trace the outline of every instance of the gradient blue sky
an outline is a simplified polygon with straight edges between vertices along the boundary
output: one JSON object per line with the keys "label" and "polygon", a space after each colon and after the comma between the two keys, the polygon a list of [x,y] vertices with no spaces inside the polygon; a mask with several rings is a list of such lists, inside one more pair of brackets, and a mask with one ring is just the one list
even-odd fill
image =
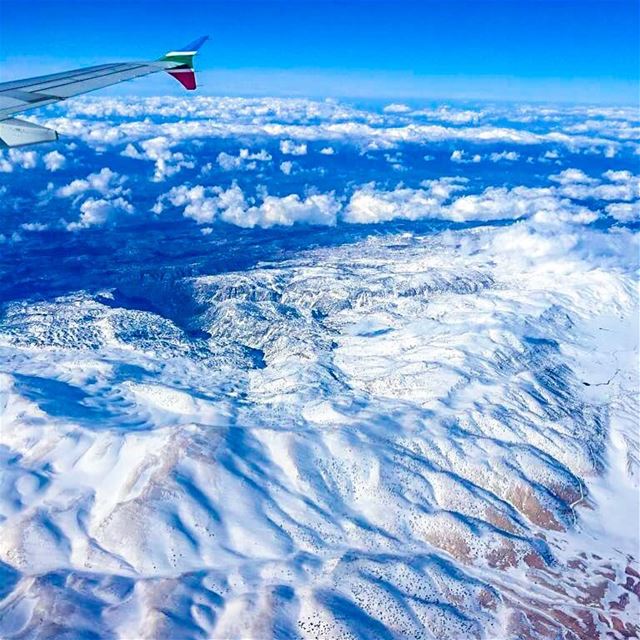
{"label": "gradient blue sky", "polygon": [[[106,61],[153,58],[204,33],[211,36],[198,61],[205,94],[341,96],[383,98],[477,98],[551,100],[618,103],[637,102],[639,9],[636,0],[425,0],[419,1],[349,0],[260,0],[223,2],[199,0],[30,0],[23,2],[0,0],[0,75],[3,80]],[[141,94],[178,92],[169,79],[149,79],[116,91]]]}

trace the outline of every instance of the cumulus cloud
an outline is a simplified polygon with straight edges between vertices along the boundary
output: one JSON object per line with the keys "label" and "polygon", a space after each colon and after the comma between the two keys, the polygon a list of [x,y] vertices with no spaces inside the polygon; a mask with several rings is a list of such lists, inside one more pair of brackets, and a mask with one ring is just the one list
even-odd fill
{"label": "cumulus cloud", "polygon": [[97,119],[114,118],[142,118],[146,116],[172,119],[188,117],[190,121],[198,118],[222,122],[226,124],[241,121],[263,124],[275,120],[279,122],[294,123],[322,120],[330,120],[334,121],[356,119],[379,123],[381,117],[372,112],[359,109],[334,100],[314,100],[306,98],[282,98],[268,97],[254,98],[222,97],[195,95],[187,98],[164,96],[129,98],[110,98],[103,96],[97,99],[87,96],[76,99],[65,107],[70,116],[86,116]]}
{"label": "cumulus cloud", "polygon": [[398,103],[391,103],[393,104],[386,105],[383,110],[387,113],[407,113],[411,111],[410,107],[404,104]]}
{"label": "cumulus cloud", "polygon": [[26,151],[15,149],[9,149],[9,156],[13,163],[24,169],[32,169],[36,167],[38,157],[36,151]]}
{"label": "cumulus cloud", "polygon": [[287,155],[301,156],[307,154],[307,145],[303,143],[298,144],[292,140],[281,140],[279,147],[282,154]]}
{"label": "cumulus cloud", "polygon": [[489,187],[480,194],[463,196],[457,199],[449,206],[443,214],[449,219],[457,221],[484,220],[518,219],[528,217],[536,217],[539,222],[552,223],[556,221],[573,222],[584,224],[594,221],[597,217],[595,213],[573,203],[567,199],[560,198],[553,188],[534,188],[519,186],[511,189],[500,187]]}
{"label": "cumulus cloud", "polygon": [[105,167],[98,172],[93,173],[82,179],[76,179],[68,184],[57,189],[55,195],[61,198],[73,198],[74,206],[80,210],[80,219],[66,224],[66,228],[71,231],[76,231],[94,226],[98,226],[115,219],[122,213],[129,214],[134,213],[134,208],[127,199],[129,192],[123,186],[127,178],[113,171],[109,167]]}
{"label": "cumulus cloud", "polygon": [[260,206],[254,206],[242,210],[236,206],[226,208],[220,216],[224,221],[244,227],[252,227],[257,226],[265,228],[276,226],[290,226],[297,223],[324,225],[335,225],[337,214],[340,209],[340,204],[332,194],[311,195],[303,198],[296,194],[292,194],[284,197],[266,196]]}
{"label": "cumulus cloud", "polygon": [[401,189],[384,192],[376,191],[372,184],[355,192],[351,198],[344,215],[344,221],[363,224],[384,222],[400,218],[415,220],[433,215],[439,208],[440,201],[436,198],[430,196],[427,191],[410,189]]}
{"label": "cumulus cloud", "polygon": [[398,188],[392,191],[381,191],[376,189],[373,183],[366,185],[354,192],[343,214],[343,219],[347,222],[364,224],[371,223],[378,223],[398,219],[416,220],[432,217],[440,217],[443,203],[456,191],[463,189],[462,180],[451,178],[443,178],[438,180],[423,182],[424,189]]}
{"label": "cumulus cloud", "polygon": [[[298,146],[312,140],[335,140],[365,146],[389,147],[405,142],[422,143],[457,140],[485,144],[493,142],[520,144],[564,146],[570,150],[600,153],[611,156],[625,149],[639,148],[633,131],[631,115],[614,110],[604,110],[597,114],[588,113],[584,108],[546,109],[533,110],[529,107],[486,106],[478,109],[461,109],[446,105],[434,109],[410,110],[389,108],[381,114],[354,108],[334,101],[317,101],[305,99],[265,98],[254,99],[199,96],[188,100],[183,98],[105,99],[98,101],[87,98],[76,101],[67,108],[68,117],[50,119],[47,123],[67,135],[80,137],[89,144],[99,146],[125,144],[164,135],[174,141],[208,137],[225,138],[252,136],[275,137]],[[574,129],[569,125],[581,117],[612,119],[609,127]],[[527,131],[526,123],[541,122],[546,123],[546,131],[537,127]],[[108,122],[108,116],[126,118],[125,122]],[[146,117],[168,118],[164,123]],[[450,123],[457,126],[442,126],[431,122]],[[629,123],[626,129],[617,123]],[[176,120],[186,114],[188,119]]]}
{"label": "cumulus cloud", "polygon": [[503,220],[515,220],[530,217],[539,223],[548,225],[561,223],[589,224],[598,218],[598,214],[565,198],[560,197],[554,188],[532,188],[521,186],[510,189],[503,187],[490,187],[478,194],[463,195],[451,200],[452,194],[463,188],[462,184],[449,178],[422,183],[425,189],[398,188],[392,191],[378,191],[372,183],[354,192],[342,216],[344,221],[354,223],[376,223],[399,219],[415,220],[422,219],[440,219],[458,222]]}
{"label": "cumulus cloud", "polygon": [[36,151],[25,151],[20,149],[10,148],[5,156],[5,152],[0,152],[0,173],[9,173],[13,171],[15,167],[26,169],[33,169],[37,166],[38,158]]}
{"label": "cumulus cloud", "polygon": [[66,161],[66,156],[55,150],[43,156],[44,163],[47,170],[53,172],[60,170],[65,165]]}
{"label": "cumulus cloud", "polygon": [[519,160],[520,156],[517,152],[513,151],[509,152],[499,152],[501,153],[495,152],[490,154],[489,158],[491,162],[509,161],[511,162]]}
{"label": "cumulus cloud", "polygon": [[140,142],[141,151],[129,142],[121,154],[126,157],[142,160],[149,160],[155,162],[155,169],[153,181],[157,182],[161,182],[174,175],[186,168],[191,170],[195,165],[193,159],[180,152],[175,152],[170,149],[179,142],[165,135],[162,135]]}
{"label": "cumulus cloud", "polygon": [[122,213],[128,214],[132,214],[134,210],[133,206],[121,196],[114,199],[94,198],[90,198],[84,201],[80,207],[80,220],[67,224],[67,230],[74,231],[93,226],[103,225],[111,218]]}
{"label": "cumulus cloud", "polygon": [[450,157],[451,161],[458,163],[477,163],[481,161],[481,155],[477,154],[472,155],[463,150],[454,150]]}
{"label": "cumulus cloud", "polygon": [[284,161],[279,165],[282,173],[286,175],[290,175],[292,172],[294,164],[290,161]]}
{"label": "cumulus cloud", "polygon": [[32,222],[30,223],[24,223],[20,225],[20,228],[26,231],[34,232],[38,232],[46,230],[50,227],[48,224],[36,222]]}
{"label": "cumulus cloud", "polygon": [[[217,192],[215,190],[199,185],[189,187],[185,185],[174,187],[166,194],[160,197],[152,209],[153,213],[160,214],[165,210],[168,202],[175,207],[183,207],[183,213],[185,217],[191,218],[202,224],[212,222],[219,210],[219,199],[209,195]],[[231,189],[238,189],[235,186]]]}
{"label": "cumulus cloud", "polygon": [[241,149],[237,156],[232,155],[225,152],[219,153],[217,157],[217,163],[224,171],[243,170],[256,170],[258,162],[268,162],[273,158],[266,150],[262,150],[256,153],[252,153],[247,149]]}
{"label": "cumulus cloud", "polygon": [[595,184],[597,180],[587,175],[581,170],[573,168],[568,168],[558,174],[549,176],[549,180],[559,183],[563,185],[568,184]]}
{"label": "cumulus cloud", "polygon": [[[599,217],[599,213],[563,196],[561,187],[488,187],[479,193],[459,194],[467,187],[468,179],[447,177],[423,181],[420,188],[398,187],[392,190],[380,190],[373,182],[355,189],[345,204],[333,192],[302,197],[296,194],[280,197],[264,195],[261,202],[254,204],[236,184],[229,188],[184,185],[175,187],[159,198],[153,210],[161,214],[168,205],[181,208],[185,216],[194,219],[200,224],[210,224],[217,220],[245,227],[288,226],[299,223],[333,225],[339,221],[355,224],[381,223],[399,219],[410,220],[436,219],[463,222],[530,219],[537,224],[551,226],[563,224],[581,225],[593,223]],[[632,209],[626,208],[608,210],[609,215],[627,221],[632,219]]]}
{"label": "cumulus cloud", "polygon": [[474,123],[486,117],[490,112],[485,108],[479,110],[463,109],[454,108],[447,105],[443,105],[435,109],[422,109],[413,111],[411,116],[425,118],[428,120],[458,124]]}
{"label": "cumulus cloud", "polygon": [[[471,173],[469,183],[440,179],[421,183],[420,188],[390,187],[389,171],[384,183],[357,185],[373,178],[381,180],[376,170],[349,175],[343,186],[329,181],[330,175],[324,165],[305,172],[305,180],[323,174],[323,191],[344,188],[344,193],[327,199],[338,208],[313,209],[307,195],[283,195],[276,203],[286,213],[278,214],[275,200],[267,200],[260,190],[255,200],[236,186],[226,189],[194,185],[193,181],[170,190],[156,201],[156,212],[175,205],[203,225],[223,221],[250,226],[302,223],[313,220],[320,224],[382,222],[395,219],[440,219],[470,221],[529,218],[539,224],[587,223],[600,213],[623,223],[634,219],[634,208],[638,199],[638,177],[624,169],[635,144],[631,136],[599,140],[606,127],[569,128],[565,125],[583,116],[583,111],[505,107],[460,110],[452,107],[403,111],[365,112],[334,102],[276,99],[222,99],[206,97],[188,122],[178,120],[184,99],[160,98],[125,101],[109,99],[106,104],[71,105],[67,113],[115,113],[123,120],[63,118],[68,127],[91,145],[103,145],[104,152],[155,163],[152,181],[161,182],[196,164],[195,153],[202,154],[198,174],[204,185],[215,167],[225,171],[252,171],[273,160],[268,150],[276,149],[275,175],[270,171],[270,191],[292,181],[278,174],[293,175],[302,170],[296,158],[317,149],[316,162],[352,142],[361,155],[374,148],[396,169],[415,171],[402,176],[414,187],[419,179],[414,160],[441,158],[444,151],[454,163],[511,162],[523,159],[514,144],[545,145],[534,155],[540,160],[559,161],[563,147],[572,152],[591,151],[601,153],[612,144],[628,156],[616,160],[609,171],[590,176],[588,166],[603,166],[591,157],[574,158],[578,168],[558,167],[545,188],[510,187],[511,173],[499,181],[510,186],[484,188],[486,184],[478,170]],[[83,226],[116,218],[112,214],[100,215],[108,206],[123,213],[127,207],[116,199],[130,200],[124,177],[107,168],[61,186],[55,182],[44,194],[73,199],[73,208],[79,210],[87,202]],[[13,150],[0,155],[0,171],[5,164],[12,170],[37,164],[55,172],[65,160],[57,150],[44,156]],[[623,114],[608,112],[588,115],[593,119],[613,117],[622,122]],[[450,121],[457,126],[434,124],[431,120]],[[272,209],[268,216],[263,206],[266,201]],[[254,149],[246,148],[247,140],[254,140]],[[414,144],[430,144],[421,151]],[[187,139],[190,146],[176,147]]]}
{"label": "cumulus cloud", "polygon": [[248,165],[244,165],[240,156],[233,156],[225,152],[218,153],[218,155],[216,160],[218,164],[223,170],[228,171],[236,170],[242,168],[252,169],[256,167],[256,163],[252,163]]}
{"label": "cumulus cloud", "polygon": [[612,182],[621,183],[627,183],[633,181],[634,177],[629,170],[625,170],[617,171],[609,170],[603,173],[603,177]]}
{"label": "cumulus cloud", "polygon": [[120,175],[109,168],[105,167],[98,172],[90,174],[85,179],[76,179],[67,185],[57,189],[56,195],[65,198],[74,197],[90,191],[94,191],[104,195],[119,195],[122,191],[122,185],[126,181],[126,177]]}
{"label": "cumulus cloud", "polygon": [[608,171],[603,174],[604,182],[596,178],[590,177],[580,170],[574,169],[567,169],[556,175],[549,176],[551,180],[560,184],[559,191],[563,196],[578,200],[586,200],[591,199],[609,201],[621,201],[628,202],[640,198],[640,176],[636,176],[628,171]]}
{"label": "cumulus cloud", "polygon": [[282,197],[265,195],[259,205],[253,205],[248,202],[239,186],[235,184],[226,190],[219,187],[206,187],[199,185],[192,187],[183,186],[175,187],[159,199],[153,210],[159,214],[165,210],[168,203],[176,207],[183,207],[183,216],[191,218],[200,224],[210,224],[216,219],[237,226],[250,228],[255,227],[289,226],[299,223],[325,225],[334,225],[341,206],[333,193],[325,194],[314,194],[302,197],[297,194],[292,194]]}
{"label": "cumulus cloud", "polygon": [[[78,137],[97,147],[135,143],[142,140],[165,137],[176,143],[185,140],[212,138],[226,138],[267,137],[282,140],[285,154],[289,149],[302,155],[302,146],[312,141],[349,143],[368,148],[390,148],[405,143],[424,144],[457,141],[481,144],[504,143],[515,145],[551,145],[555,148],[563,147],[573,152],[600,153],[610,158],[621,151],[639,148],[634,136],[615,137],[609,129],[572,131],[559,125],[586,114],[584,110],[569,108],[564,110],[494,107],[460,110],[446,105],[437,109],[400,112],[388,109],[382,114],[353,108],[333,101],[273,98],[249,99],[216,98],[202,96],[189,100],[178,98],[130,99],[104,99],[100,102],[78,101],[68,108],[68,116],[49,119],[45,123],[68,136]],[[107,118],[95,119],[98,114],[125,117],[123,122],[109,122]],[[536,121],[545,123],[546,128],[534,127],[529,131],[524,125]],[[602,112],[598,117],[621,117],[616,112]],[[148,115],[154,115],[168,120],[152,120]],[[189,119],[176,120],[186,113]]]}
{"label": "cumulus cloud", "polygon": [[640,200],[632,203],[614,203],[606,206],[605,210],[607,214],[616,220],[623,223],[632,223],[640,220]]}

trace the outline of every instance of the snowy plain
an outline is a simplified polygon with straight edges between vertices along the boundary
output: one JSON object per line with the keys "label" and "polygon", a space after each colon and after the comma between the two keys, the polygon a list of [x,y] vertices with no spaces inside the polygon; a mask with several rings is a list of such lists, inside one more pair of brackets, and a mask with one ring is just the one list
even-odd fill
{"label": "snowy plain", "polygon": [[523,105],[350,104],[334,100],[197,98],[85,98],[43,111],[37,120],[61,131],[61,145],[0,154],[0,638],[30,638],[629,638],[640,634],[638,357],[639,121],[634,108]]}

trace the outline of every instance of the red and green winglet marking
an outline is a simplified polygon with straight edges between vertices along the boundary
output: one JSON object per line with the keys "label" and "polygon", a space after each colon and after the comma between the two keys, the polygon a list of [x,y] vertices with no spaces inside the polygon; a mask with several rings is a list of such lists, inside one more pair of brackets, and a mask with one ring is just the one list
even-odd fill
{"label": "red and green winglet marking", "polygon": [[186,89],[191,90],[196,89],[196,81],[193,63],[193,59],[202,45],[208,39],[208,35],[199,38],[195,41],[177,50],[170,51],[161,58],[158,62],[171,63],[171,66],[167,65],[167,72],[181,83]]}

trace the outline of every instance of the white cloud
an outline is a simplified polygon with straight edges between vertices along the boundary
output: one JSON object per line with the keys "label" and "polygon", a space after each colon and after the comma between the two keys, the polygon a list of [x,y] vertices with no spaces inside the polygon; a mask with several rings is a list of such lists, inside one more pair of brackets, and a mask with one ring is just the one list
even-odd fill
{"label": "white cloud", "polygon": [[92,118],[107,119],[113,117],[139,118],[147,116],[154,116],[173,119],[187,117],[191,120],[200,118],[228,123],[240,120],[262,123],[269,122],[275,119],[280,122],[303,122],[320,120],[344,120],[357,118],[374,122],[380,121],[380,116],[333,100],[313,100],[305,98],[276,98],[272,97],[250,98],[222,97],[195,95],[187,98],[181,97],[160,96],[144,98],[110,98],[102,95],[99,100],[86,95],[65,106],[68,113],[73,116],[88,116]]}
{"label": "white cloud", "polygon": [[568,168],[558,174],[549,176],[549,180],[559,183],[563,185],[568,184],[595,184],[597,180],[587,175],[581,170],[573,168]]}
{"label": "white cloud", "polygon": [[593,221],[598,215],[565,199],[559,198],[553,188],[532,188],[519,186],[512,189],[501,187],[490,187],[480,194],[463,196],[457,199],[449,206],[443,214],[446,218],[457,221],[515,219],[537,216],[538,221],[550,223],[561,219],[567,222],[585,223]]}
{"label": "white cloud", "polygon": [[427,217],[437,211],[440,203],[438,199],[430,196],[426,191],[409,189],[402,189],[389,192],[378,192],[371,185],[355,192],[351,198],[343,217],[346,222],[365,224],[382,222],[400,218],[410,219],[414,220]]}
{"label": "white cloud", "polygon": [[20,225],[20,228],[26,231],[34,232],[38,232],[46,230],[50,227],[44,223],[32,222],[34,223],[24,223]]}
{"label": "white cloud", "polygon": [[241,149],[238,155],[236,156],[223,152],[219,153],[217,157],[217,162],[222,169],[226,171],[239,170],[256,170],[258,162],[268,162],[273,158],[266,150],[262,150],[256,153],[252,153],[247,149]]}
{"label": "white cloud", "polygon": [[376,223],[398,219],[404,219],[415,220],[432,217],[441,217],[442,205],[454,192],[463,188],[459,181],[449,178],[445,178],[438,180],[423,182],[424,189],[399,188],[392,191],[377,191],[373,183],[364,186],[354,192],[343,214],[343,218],[346,222],[357,223]]}
{"label": "white cloud", "polygon": [[411,220],[438,219],[458,222],[531,219],[537,224],[548,226],[563,224],[587,225],[598,218],[597,213],[564,197],[558,187],[534,188],[520,186],[510,189],[503,187],[488,187],[481,193],[456,196],[468,184],[465,178],[446,178],[424,181],[419,189],[401,187],[388,191],[378,190],[373,182],[355,190],[345,205],[332,193],[302,197],[296,194],[280,197],[265,195],[259,204],[250,204],[238,184],[228,188],[183,185],[173,188],[159,199],[153,210],[161,214],[168,204],[183,208],[184,215],[195,220],[200,224],[209,224],[218,220],[245,227],[287,226],[298,223],[333,225],[339,220],[348,223],[364,224],[379,223],[399,219]]}
{"label": "white cloud", "polygon": [[21,151],[12,149],[9,151],[9,155],[13,162],[24,169],[34,169],[37,165],[38,157],[35,151]]}
{"label": "white cloud", "polygon": [[32,169],[36,167],[38,158],[36,151],[25,151],[17,149],[9,149],[9,157],[14,164],[24,169]]}
{"label": "white cloud", "polygon": [[143,160],[147,157],[137,149],[133,144],[129,143],[121,153],[122,156],[134,159]]}
{"label": "white cloud", "polygon": [[256,163],[251,163],[249,166],[245,165],[240,157],[231,155],[225,152],[220,152],[218,155],[216,160],[218,164],[223,170],[228,171],[236,170],[242,167],[249,169],[252,169],[256,167]]}
{"label": "white cloud", "polygon": [[67,224],[67,230],[74,231],[92,226],[104,225],[110,218],[121,213],[130,214],[134,212],[133,206],[122,197],[109,200],[102,198],[90,198],[84,201],[80,207],[81,215],[79,221]]}
{"label": "white cloud", "polygon": [[[184,207],[183,216],[194,219],[200,224],[212,222],[216,216],[219,209],[218,198],[211,197],[212,190],[200,185],[189,187],[185,185],[174,187],[166,194],[160,197],[151,211],[157,214],[162,213],[166,207],[166,201],[175,207]],[[238,189],[235,186],[231,189]]]}
{"label": "white cloud", "polygon": [[307,154],[307,145],[304,143],[297,144],[292,140],[281,140],[279,147],[282,154],[287,155],[301,156]]}
{"label": "white cloud", "polygon": [[453,194],[465,190],[465,186],[468,182],[468,179],[461,177],[443,177],[436,179],[422,181],[420,186],[428,190],[430,195],[442,201],[449,199]]}
{"label": "white cloud", "polygon": [[65,164],[66,160],[65,156],[56,150],[53,151],[43,156],[44,163],[47,170],[53,172],[60,170]]}
{"label": "white cloud", "polygon": [[310,195],[303,199],[295,193],[284,197],[266,196],[260,206],[255,206],[242,210],[236,206],[226,208],[220,217],[225,221],[244,227],[253,227],[257,226],[265,228],[276,226],[290,226],[297,223],[325,225],[334,225],[340,206],[332,194]]}
{"label": "white cloud", "polygon": [[516,152],[513,151],[509,152],[504,151],[499,153],[495,152],[490,154],[489,158],[491,162],[510,161],[510,162],[517,161],[521,156]]}
{"label": "white cloud", "polygon": [[12,148],[8,150],[6,157],[3,152],[0,152],[0,173],[10,173],[17,167],[28,170],[29,169],[34,169],[37,165],[38,157],[36,151],[26,151],[19,149]]}
{"label": "white cloud", "polygon": [[[227,171],[256,169],[272,158],[265,149],[257,151],[239,146],[257,140],[254,149],[276,144],[286,158],[278,158],[276,169],[289,176],[302,170],[295,158],[309,152],[309,144],[322,155],[331,155],[341,143],[354,143],[363,154],[370,148],[381,149],[394,168],[401,168],[400,157],[412,161],[413,154],[404,155],[403,143],[441,143],[437,157],[448,144],[452,162],[512,162],[525,158],[508,143],[547,145],[534,155],[539,159],[557,160],[564,147],[572,151],[596,150],[600,154],[611,146],[612,140],[592,136],[591,129],[603,135],[607,128],[595,126],[566,133],[566,126],[580,117],[582,112],[567,109],[493,108],[461,112],[449,107],[419,111],[404,111],[401,118],[388,109],[385,114],[360,111],[344,105],[305,100],[239,99],[207,98],[200,103],[204,112],[189,106],[193,119],[178,122],[176,117],[189,101],[159,98],[123,102],[115,99],[106,105],[88,103],[77,112],[103,112],[111,110],[128,118],[114,122],[66,118],[65,125],[91,144],[115,147],[124,157],[155,162],[154,180],[162,181],[188,167],[195,167],[195,159],[187,154],[205,139],[237,137],[242,142],[224,143],[235,151],[215,153],[210,163],[197,166],[203,180],[216,165]],[[611,170],[593,178],[578,168],[554,169],[550,185],[545,190],[488,189],[481,193],[470,192],[453,200],[454,190],[463,188],[461,182],[432,181],[417,189],[364,186],[356,188],[349,182],[335,218],[350,222],[376,222],[394,219],[442,218],[461,221],[530,218],[540,224],[551,224],[565,219],[574,224],[594,220],[595,213],[579,203],[590,198],[616,204],[633,203],[638,199],[638,177],[625,170]],[[188,197],[175,190],[159,199],[154,211],[171,204],[184,208],[185,214],[203,223],[226,219],[252,225],[248,210],[262,207],[264,197],[254,200],[239,189],[216,190],[187,186]],[[73,207],[81,208],[83,198],[111,201],[119,197],[129,200],[123,178],[106,169],[47,192],[74,199]],[[620,153],[632,154],[634,139],[625,134],[612,142]],[[5,162],[21,161],[24,166],[39,162],[38,156],[9,156],[5,151]],[[272,225],[278,217],[254,213],[256,220]],[[456,127],[428,123],[428,119],[456,122]],[[187,139],[193,142],[181,153],[175,151],[176,146]],[[611,208],[627,220],[630,207]],[[620,113],[593,116],[594,121],[613,115],[622,122]],[[159,121],[146,116],[150,113],[159,113]],[[414,157],[419,157],[433,148],[425,148]],[[625,167],[622,157],[614,166]],[[51,154],[43,157],[45,167]],[[524,129],[525,122],[536,124]],[[223,204],[225,198],[235,203]]]}
{"label": "white cloud", "polygon": [[466,151],[462,150],[454,150],[450,157],[451,161],[458,163],[477,163],[481,161],[481,157],[479,154],[469,155]]}
{"label": "white cloud", "polygon": [[143,141],[138,144],[142,149],[142,152],[129,142],[121,154],[126,157],[142,160],[149,160],[155,162],[155,171],[152,179],[156,182],[160,182],[164,181],[169,177],[175,175],[183,169],[190,169],[194,168],[195,164],[194,160],[181,152],[175,152],[170,149],[180,141],[165,135],[161,135]]}
{"label": "white cloud", "polygon": [[[486,107],[479,110],[461,110],[446,106],[437,109],[405,112],[399,127],[398,113],[390,110],[382,114],[360,110],[337,102],[279,98],[237,99],[200,96],[194,99],[172,98],[82,100],[76,101],[67,108],[68,117],[53,118],[44,122],[67,136],[78,137],[97,147],[132,143],[155,137],[166,137],[175,143],[192,139],[263,137],[280,138],[286,150],[299,148],[310,141],[351,143],[363,147],[390,148],[405,142],[420,144],[451,141],[461,141],[482,144],[499,143],[562,146],[573,152],[592,152],[609,156],[622,150],[639,148],[634,135],[611,137],[615,128],[572,132],[561,126],[586,115],[590,117],[621,118],[620,113],[604,110],[598,117],[576,108],[533,110],[529,108]],[[529,122],[543,122],[547,129],[526,130],[522,125]],[[107,115],[127,116],[124,122],[109,122]],[[153,121],[148,115],[169,118],[165,121]],[[455,125],[432,124],[431,120]],[[186,114],[186,120],[175,119]],[[93,118],[102,113],[102,118]]]}
{"label": "white cloud", "polygon": [[250,205],[239,186],[235,184],[226,190],[216,187],[206,187],[199,185],[192,187],[183,186],[175,187],[159,199],[154,208],[155,213],[162,213],[166,208],[167,201],[175,207],[183,207],[183,215],[193,219],[200,224],[209,224],[217,219],[240,227],[255,227],[290,226],[297,223],[332,225],[336,223],[337,215],[341,207],[333,193],[309,195],[303,198],[296,194],[280,197],[265,195],[260,205]]}
{"label": "white cloud", "polygon": [[85,179],[76,179],[67,185],[59,188],[56,192],[56,196],[66,198],[80,195],[90,191],[94,191],[104,195],[119,195],[122,191],[122,185],[126,180],[126,178],[106,167],[99,172],[90,174]]}
{"label": "white cloud", "polygon": [[[127,178],[106,167],[97,172],[90,174],[85,179],[77,179],[55,191],[55,195],[62,198],[74,198],[73,205],[78,207],[80,212],[79,220],[65,224],[68,230],[75,231],[89,227],[101,225],[123,213],[130,214],[134,213],[134,208],[126,198],[129,193],[123,186]],[[98,194],[98,197],[88,194]],[[84,199],[85,194],[90,196]],[[54,187],[50,185],[49,190]]]}
{"label": "white cloud", "polygon": [[464,124],[477,122],[487,116],[490,112],[486,109],[477,110],[463,110],[445,105],[434,109],[424,109],[416,110],[411,113],[411,117],[418,117],[425,118],[430,121],[446,122],[456,124]]}
{"label": "white cloud", "polygon": [[411,111],[410,107],[404,104],[396,103],[391,103],[393,104],[386,105],[383,110],[387,113],[407,113]]}
{"label": "white cloud", "polygon": [[399,188],[392,191],[379,191],[371,184],[355,191],[342,217],[346,222],[359,223],[376,223],[399,219],[444,219],[458,222],[529,218],[546,225],[564,222],[575,224],[588,224],[599,217],[596,213],[559,196],[554,188],[530,188],[521,186],[510,189],[502,187],[491,187],[479,194],[464,195],[447,202],[456,191],[464,187],[451,179],[442,179],[423,183],[424,189]]}
{"label": "white cloud", "polygon": [[623,183],[632,181],[634,177],[630,171],[626,170],[618,171],[609,170],[603,173],[603,177],[612,182]]}
{"label": "white cloud", "polygon": [[615,203],[607,205],[605,209],[606,213],[618,221],[624,223],[636,222],[640,220],[640,200],[632,203]]}
{"label": "white cloud", "polygon": [[609,182],[603,182],[598,179],[588,176],[578,169],[567,169],[559,174],[550,176],[550,180],[560,183],[559,191],[563,196],[578,200],[594,199],[608,201],[623,201],[628,202],[640,198],[640,176],[636,176],[628,171],[607,171],[603,175]]}

